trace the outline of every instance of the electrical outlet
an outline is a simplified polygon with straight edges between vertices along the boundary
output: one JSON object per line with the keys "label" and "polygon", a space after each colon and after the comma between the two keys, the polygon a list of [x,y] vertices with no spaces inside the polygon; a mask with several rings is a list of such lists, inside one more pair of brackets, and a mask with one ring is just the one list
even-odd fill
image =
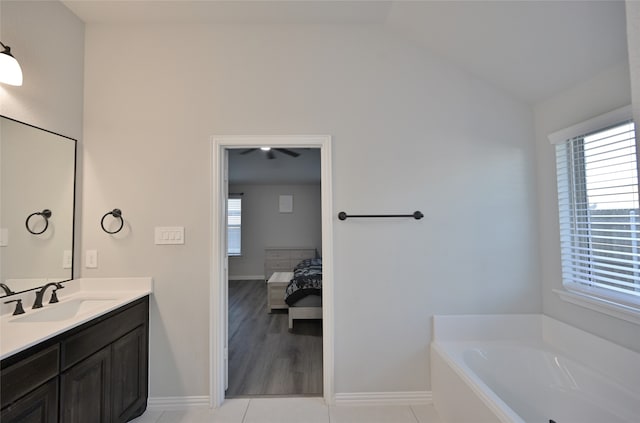
{"label": "electrical outlet", "polygon": [[98,255],[97,250],[88,250],[86,251],[85,262],[85,267],[88,268],[97,268],[98,266]]}

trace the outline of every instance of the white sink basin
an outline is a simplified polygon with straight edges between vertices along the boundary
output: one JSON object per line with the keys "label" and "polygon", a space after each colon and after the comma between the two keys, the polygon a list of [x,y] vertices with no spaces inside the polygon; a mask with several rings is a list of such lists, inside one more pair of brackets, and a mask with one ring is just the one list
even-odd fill
{"label": "white sink basin", "polygon": [[33,311],[27,313],[11,320],[11,322],[21,323],[28,322],[47,322],[68,320],[85,313],[90,312],[99,308],[107,308],[116,303],[119,299],[109,298],[102,298],[96,299],[86,298],[84,299],[74,299],[67,301],[54,304],[45,305],[41,310]]}

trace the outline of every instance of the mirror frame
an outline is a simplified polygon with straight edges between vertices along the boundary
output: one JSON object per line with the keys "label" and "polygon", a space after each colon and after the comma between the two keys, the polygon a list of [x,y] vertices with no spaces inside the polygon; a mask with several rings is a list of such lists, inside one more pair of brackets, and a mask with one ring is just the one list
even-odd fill
{"label": "mirror frame", "polygon": [[[68,136],[22,121],[0,114],[0,118],[3,118],[19,124],[57,136],[73,142],[73,187],[72,210],[71,244],[72,259],[71,260],[70,277],[67,279],[56,281],[62,283],[74,280],[76,260],[76,244],[75,240],[76,234],[76,198],[77,194],[78,146],[78,140]],[[7,298],[11,296],[40,289],[46,281],[41,285],[35,286],[35,287],[18,291],[14,291],[13,294],[5,295],[4,292],[0,292],[0,298]]]}

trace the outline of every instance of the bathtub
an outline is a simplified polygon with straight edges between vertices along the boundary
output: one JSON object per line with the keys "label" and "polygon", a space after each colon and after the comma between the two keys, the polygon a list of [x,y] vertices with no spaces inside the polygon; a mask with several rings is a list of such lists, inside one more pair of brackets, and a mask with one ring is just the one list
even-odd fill
{"label": "bathtub", "polygon": [[432,389],[434,405],[445,423],[523,422],[530,423],[604,423],[640,423],[640,354],[634,352],[544,316],[538,315],[503,316],[434,316],[434,339],[431,346]]}

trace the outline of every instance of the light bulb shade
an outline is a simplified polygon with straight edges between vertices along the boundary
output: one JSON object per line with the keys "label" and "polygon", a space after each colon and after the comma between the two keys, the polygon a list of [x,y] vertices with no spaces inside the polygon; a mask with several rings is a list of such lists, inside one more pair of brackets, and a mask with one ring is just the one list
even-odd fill
{"label": "light bulb shade", "polygon": [[22,70],[17,60],[11,55],[9,47],[5,47],[4,51],[0,52],[0,82],[3,83],[16,86],[21,86],[23,82]]}

